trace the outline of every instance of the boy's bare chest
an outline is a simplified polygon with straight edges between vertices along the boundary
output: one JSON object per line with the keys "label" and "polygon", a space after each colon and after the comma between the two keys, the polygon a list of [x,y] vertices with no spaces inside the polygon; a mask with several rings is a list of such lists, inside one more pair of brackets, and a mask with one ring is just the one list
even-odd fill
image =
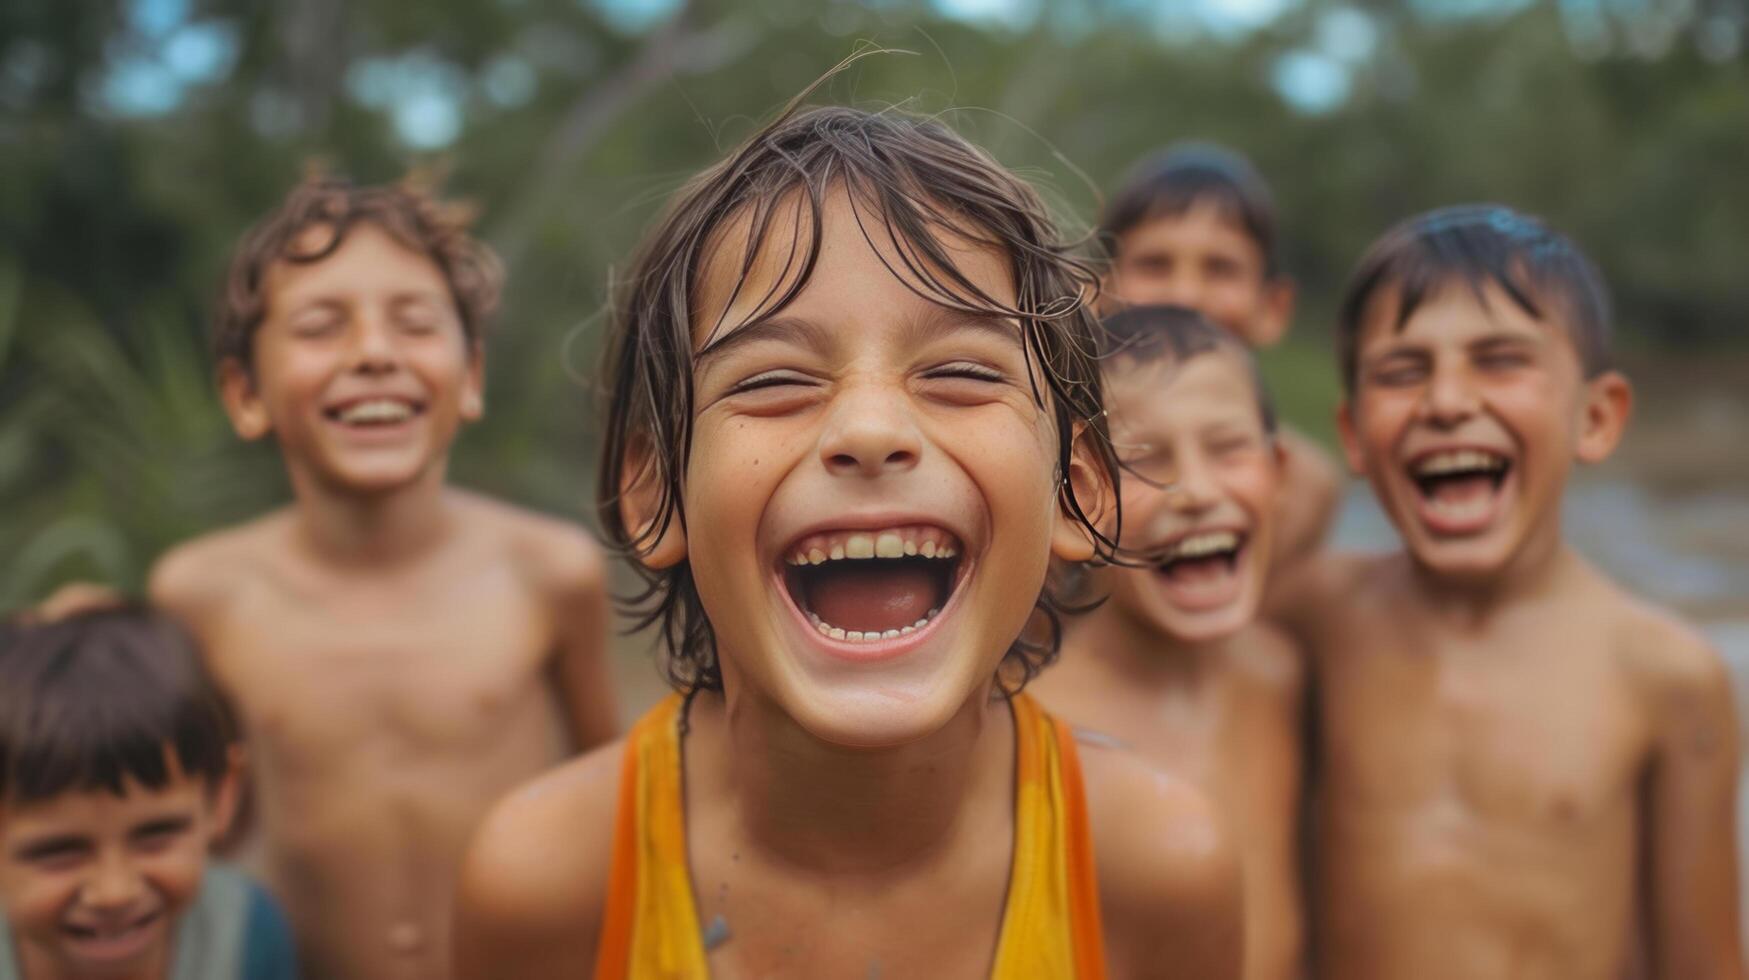
{"label": "boy's bare chest", "polygon": [[1604,822],[1616,827],[1629,807],[1649,744],[1643,708],[1611,652],[1610,638],[1591,624],[1550,622],[1533,628],[1471,636],[1392,624],[1354,624],[1345,646],[1325,647],[1317,661],[1318,768],[1330,803],[1359,816],[1434,818],[1441,813],[1455,822],[1563,832]]}
{"label": "boy's bare chest", "polygon": [[379,735],[407,740],[409,749],[464,742],[502,722],[507,714],[525,709],[532,694],[539,694],[552,640],[543,610],[526,592],[487,578],[470,590],[383,590],[374,594],[313,596],[266,588],[247,589],[206,638],[219,678],[234,697],[256,737],[282,743],[286,748],[358,745],[361,738]]}

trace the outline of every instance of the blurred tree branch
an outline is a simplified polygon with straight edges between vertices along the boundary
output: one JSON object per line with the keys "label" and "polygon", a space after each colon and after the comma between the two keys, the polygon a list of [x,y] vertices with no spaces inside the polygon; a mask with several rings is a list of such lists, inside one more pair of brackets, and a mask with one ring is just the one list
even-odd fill
{"label": "blurred tree branch", "polygon": [[679,13],[649,35],[629,61],[603,81],[586,89],[568,108],[538,154],[529,175],[488,236],[508,267],[515,268],[535,236],[540,223],[550,211],[549,202],[564,189],[569,172],[599,140],[608,127],[664,81],[676,77],[706,74],[727,65],[750,50],[756,40],[755,32],[728,14],[707,28],[694,25],[699,16],[696,3],[688,3]]}

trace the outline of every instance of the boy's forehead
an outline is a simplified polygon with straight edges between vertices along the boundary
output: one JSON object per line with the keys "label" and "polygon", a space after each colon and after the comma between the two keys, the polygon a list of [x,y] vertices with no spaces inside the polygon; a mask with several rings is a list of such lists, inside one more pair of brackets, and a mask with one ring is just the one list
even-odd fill
{"label": "boy's forehead", "polygon": [[1248,229],[1242,216],[1234,205],[1212,197],[1205,197],[1193,201],[1186,207],[1171,208],[1163,206],[1151,211],[1124,235],[1127,245],[1194,241],[1206,246],[1219,246],[1242,251],[1260,263],[1263,259],[1263,248]]}
{"label": "boy's forehead", "polygon": [[807,258],[816,249],[814,221],[806,195],[798,190],[775,201],[763,217],[751,206],[743,206],[713,230],[705,245],[691,297],[691,334],[695,349],[701,349],[756,320],[768,316],[787,293],[797,292],[786,313],[835,322],[838,312],[871,313],[865,309],[844,311],[856,286],[895,287],[885,290],[899,307],[888,312],[915,315],[941,311],[948,296],[968,306],[986,305],[955,279],[960,276],[998,302],[1012,306],[1016,301],[1007,257],[995,248],[976,243],[973,230],[936,229],[931,238],[954,268],[945,269],[925,255],[921,246],[894,231],[879,206],[839,185],[825,193],[819,215],[820,237],[811,270]]}
{"label": "boy's forehead", "polygon": [[1142,361],[1122,357],[1106,366],[1105,377],[1114,429],[1119,429],[1208,420],[1236,415],[1253,415],[1258,412],[1259,396],[1251,371],[1238,353],[1222,347],[1198,352],[1186,358],[1163,356]]}
{"label": "boy's forehead", "polygon": [[1361,350],[1407,343],[1475,340],[1487,336],[1517,336],[1540,343],[1549,339],[1552,330],[1561,339],[1571,339],[1560,304],[1538,301],[1543,317],[1531,315],[1496,282],[1473,283],[1458,274],[1434,284],[1414,305],[1407,318],[1403,315],[1404,291],[1399,283],[1380,289],[1368,303],[1358,339]]}
{"label": "boy's forehead", "polygon": [[[324,290],[337,285],[368,284],[399,290],[424,290],[440,297],[447,296],[443,272],[430,256],[401,242],[387,229],[374,221],[362,220],[343,228],[343,237],[335,238],[342,230],[327,222],[309,225],[293,236],[284,253],[269,264],[265,274],[266,292],[290,294]],[[299,258],[306,256],[321,256],[313,259]]]}

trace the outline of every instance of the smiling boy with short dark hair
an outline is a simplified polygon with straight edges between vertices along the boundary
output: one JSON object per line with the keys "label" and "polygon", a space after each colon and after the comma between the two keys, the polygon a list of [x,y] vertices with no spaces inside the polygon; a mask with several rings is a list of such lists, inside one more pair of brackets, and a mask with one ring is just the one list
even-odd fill
{"label": "smiling boy with short dark hair", "polygon": [[1600,274],[1570,241],[1533,219],[1499,206],[1465,206],[1422,214],[1389,231],[1364,257],[1352,279],[1339,324],[1341,368],[1348,392],[1339,423],[1350,467],[1367,477],[1405,547],[1384,557],[1320,559],[1283,604],[1310,651],[1315,700],[1311,909],[1316,966],[1322,975],[1358,980],[1513,976],[1600,980],[1640,974],[1687,980],[1741,976],[1735,834],[1737,730],[1728,671],[1704,640],[1671,616],[1625,593],[1570,548],[1561,531],[1561,496],[1575,463],[1599,463],[1613,451],[1629,418],[1631,387],[1609,360],[1609,311]]}
{"label": "smiling boy with short dark hair", "polygon": [[0,902],[8,928],[0,931],[0,979],[13,980],[289,980],[296,972],[291,936],[268,894],[237,872],[208,861],[208,846],[225,832],[237,802],[239,750],[231,715],[185,634],[163,618],[137,607],[91,609],[48,624],[0,625]]}

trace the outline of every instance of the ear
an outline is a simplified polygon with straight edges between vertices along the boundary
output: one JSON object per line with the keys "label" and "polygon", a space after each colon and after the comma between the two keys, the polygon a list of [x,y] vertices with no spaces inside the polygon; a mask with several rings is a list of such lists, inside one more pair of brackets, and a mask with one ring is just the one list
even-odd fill
{"label": "ear", "polygon": [[1274,346],[1284,338],[1292,322],[1297,296],[1297,285],[1292,279],[1285,276],[1276,276],[1263,283],[1263,302],[1251,336],[1253,346],[1260,349]]}
{"label": "ear", "polygon": [[[1063,489],[1072,495],[1090,524],[1107,534],[1112,533],[1117,514],[1117,493],[1109,472],[1101,463],[1086,423],[1077,423],[1072,437],[1067,471],[1063,476]],[[1095,541],[1091,531],[1066,507],[1059,503],[1052,532],[1051,548],[1053,556],[1066,561],[1085,563],[1096,555]]]}
{"label": "ear", "polygon": [[1630,382],[1617,371],[1607,371],[1586,383],[1585,401],[1582,410],[1576,457],[1583,463],[1599,463],[1612,454],[1624,432],[1633,408],[1633,390]]}
{"label": "ear", "polygon": [[227,749],[227,768],[212,791],[212,806],[213,824],[211,836],[213,841],[223,840],[230,834],[238,813],[247,765],[246,749],[238,742]]}
{"label": "ear", "polygon": [[223,406],[237,435],[245,441],[254,441],[267,435],[272,429],[271,420],[253,377],[247,367],[235,358],[227,357],[218,366],[218,385]]}
{"label": "ear", "polygon": [[1364,457],[1356,434],[1353,417],[1353,403],[1352,396],[1346,396],[1339,404],[1336,418],[1338,433],[1345,461],[1351,475],[1358,476],[1364,475]]}
{"label": "ear", "polygon": [[485,360],[483,344],[476,340],[468,341],[468,362],[463,383],[459,409],[461,418],[465,421],[474,422],[483,417],[484,410]]}
{"label": "ear", "polygon": [[687,543],[677,499],[669,499],[669,512],[664,516],[662,509],[664,480],[647,440],[637,439],[627,452],[621,470],[618,505],[622,522],[641,549],[639,561],[649,569],[666,569],[678,564],[687,557]]}

